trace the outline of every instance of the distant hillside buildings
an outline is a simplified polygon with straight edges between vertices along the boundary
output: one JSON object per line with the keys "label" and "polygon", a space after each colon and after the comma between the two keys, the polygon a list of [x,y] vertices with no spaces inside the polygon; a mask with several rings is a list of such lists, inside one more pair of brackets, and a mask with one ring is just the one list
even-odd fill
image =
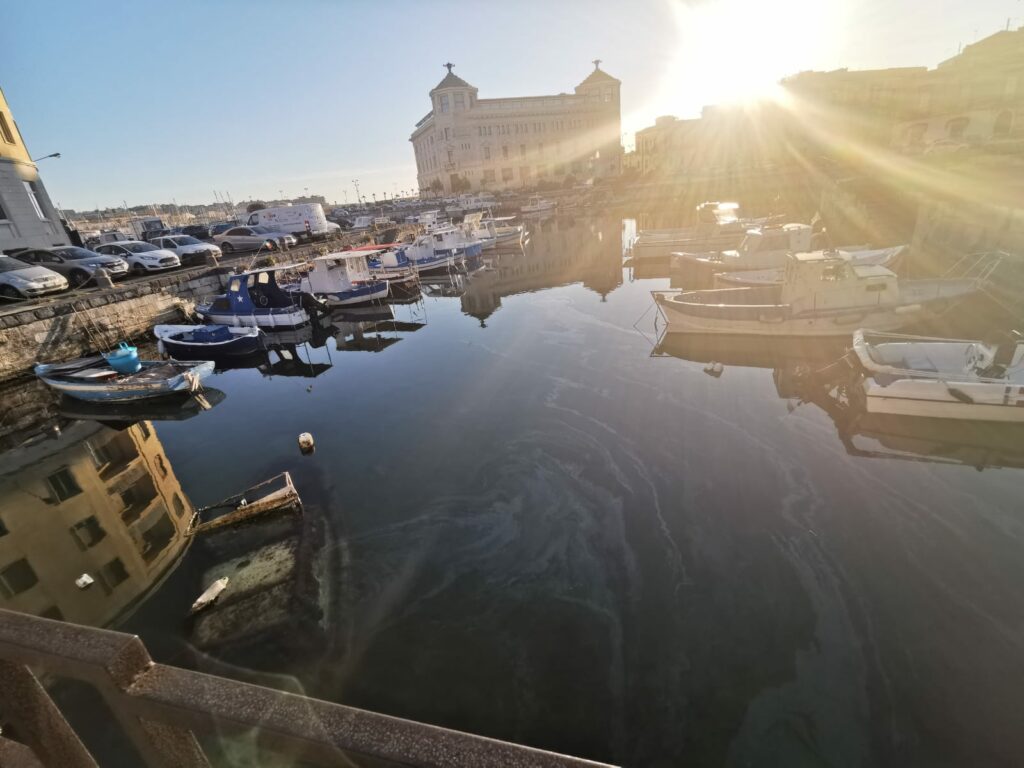
{"label": "distant hillside buildings", "polygon": [[1024,139],[1024,29],[1001,31],[971,45],[933,69],[914,67],[854,71],[802,72],[782,80],[782,101],[752,107],[706,107],[700,118],[681,120],[671,116],[659,117],[655,125],[637,132],[635,165],[643,176],[674,177],[759,170],[800,157],[854,155],[878,146],[909,154],[929,152],[939,153],[996,142],[1018,142]]}
{"label": "distant hillside buildings", "polygon": [[621,154],[620,81],[601,70],[597,60],[594,70],[569,94],[490,99],[478,99],[478,89],[455,75],[448,64],[448,73],[430,93],[432,109],[416,126],[410,138],[414,148],[420,191],[451,192],[535,187],[542,182],[563,183],[569,175],[581,181],[619,174]]}
{"label": "distant hillside buildings", "polygon": [[69,243],[59,215],[50,200],[15,122],[2,90],[0,90],[0,253],[17,248],[36,248]]}

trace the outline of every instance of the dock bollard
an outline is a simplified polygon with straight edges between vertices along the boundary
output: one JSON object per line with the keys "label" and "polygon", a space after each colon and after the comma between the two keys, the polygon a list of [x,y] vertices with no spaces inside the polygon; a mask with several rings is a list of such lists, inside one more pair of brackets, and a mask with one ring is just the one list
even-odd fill
{"label": "dock bollard", "polygon": [[298,443],[302,454],[307,455],[313,453],[315,449],[314,439],[310,433],[304,432],[298,436]]}

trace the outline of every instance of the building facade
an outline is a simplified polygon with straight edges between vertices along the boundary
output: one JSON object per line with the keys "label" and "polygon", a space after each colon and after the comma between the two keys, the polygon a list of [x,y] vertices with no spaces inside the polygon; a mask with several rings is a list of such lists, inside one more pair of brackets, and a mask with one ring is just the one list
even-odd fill
{"label": "building facade", "polygon": [[2,90],[0,90],[0,253],[19,248],[36,248],[67,244],[69,241],[59,215],[49,198],[19,131]]}
{"label": "building facade", "polygon": [[892,147],[902,152],[955,151],[985,145],[1001,144],[1006,149],[1019,152],[1019,144],[1024,138],[1024,26],[1015,30],[1004,30],[965,47],[961,53],[941,63],[923,76],[914,94],[912,114],[893,129]]}
{"label": "building facade", "polygon": [[430,93],[432,110],[417,124],[410,138],[414,149],[421,195],[430,193],[531,188],[545,182],[563,184],[570,176],[581,182],[619,174],[621,158],[620,82],[600,69],[598,60],[589,76],[576,86],[572,94],[491,99],[478,99],[478,89],[452,73],[450,64],[448,73]]}

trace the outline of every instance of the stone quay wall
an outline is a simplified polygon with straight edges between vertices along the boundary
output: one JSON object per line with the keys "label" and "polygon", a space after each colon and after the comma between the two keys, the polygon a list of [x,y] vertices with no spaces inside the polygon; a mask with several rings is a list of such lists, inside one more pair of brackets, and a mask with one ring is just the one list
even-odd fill
{"label": "stone quay wall", "polygon": [[222,292],[227,269],[204,269],[114,286],[110,289],[71,297],[65,300],[33,307],[0,316],[0,383],[31,374],[32,367],[39,362],[59,362],[111,349],[121,341],[152,341],[151,330],[154,324],[183,322],[198,299]]}

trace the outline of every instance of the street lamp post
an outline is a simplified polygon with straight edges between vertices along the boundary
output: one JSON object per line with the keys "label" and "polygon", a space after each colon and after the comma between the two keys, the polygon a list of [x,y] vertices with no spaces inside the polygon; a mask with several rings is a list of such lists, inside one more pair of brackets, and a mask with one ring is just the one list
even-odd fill
{"label": "street lamp post", "polygon": [[61,156],[61,152],[55,152],[32,160],[33,163],[38,162],[45,159],[51,158],[55,158],[59,159]]}
{"label": "street lamp post", "polygon": [[362,202],[360,193],[359,188],[359,179],[353,179],[352,182],[355,188],[357,199],[357,204],[361,204]]}

